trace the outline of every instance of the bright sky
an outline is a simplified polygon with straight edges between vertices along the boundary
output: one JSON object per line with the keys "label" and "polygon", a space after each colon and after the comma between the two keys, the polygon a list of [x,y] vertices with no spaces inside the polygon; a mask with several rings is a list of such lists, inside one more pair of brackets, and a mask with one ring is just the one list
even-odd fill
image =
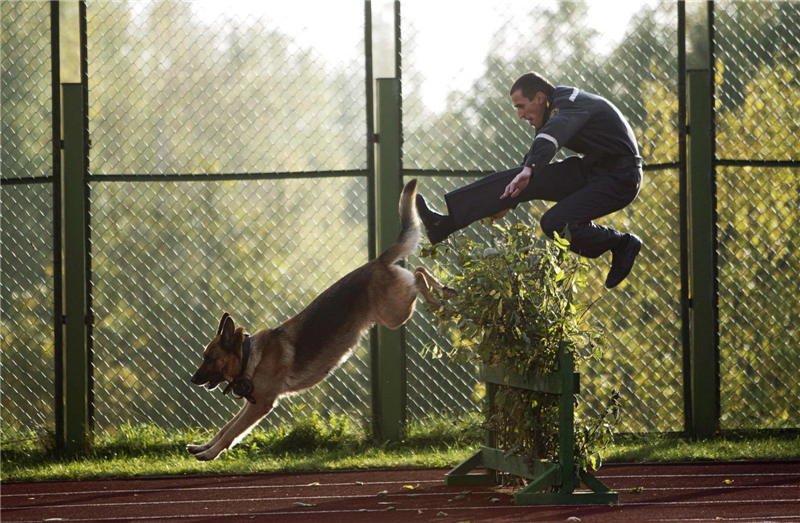
{"label": "bright sky", "polygon": [[[483,64],[493,33],[501,27],[508,15],[496,12],[494,0],[406,0],[400,5],[403,18],[412,21],[417,31],[417,46],[422,52],[416,52],[416,65],[426,78],[421,92],[424,102],[434,111],[444,110],[446,97],[455,81],[465,86],[483,73]],[[309,0],[290,2],[283,0],[194,0],[193,9],[205,23],[212,24],[233,16],[239,23],[258,18],[269,20],[269,24],[294,37],[300,45],[310,47],[333,64],[349,59],[362,50],[364,5],[361,0]],[[597,45],[600,51],[610,49],[623,35],[631,16],[652,0],[587,0],[589,4],[590,25],[602,33]],[[392,2],[388,0],[373,0],[373,33],[386,35],[392,29]],[[393,65],[379,54],[389,52],[377,42],[374,46],[375,77],[392,75]],[[529,11],[533,3],[520,0],[508,2],[512,11],[518,6],[521,12]],[[556,2],[541,2],[545,6]]]}

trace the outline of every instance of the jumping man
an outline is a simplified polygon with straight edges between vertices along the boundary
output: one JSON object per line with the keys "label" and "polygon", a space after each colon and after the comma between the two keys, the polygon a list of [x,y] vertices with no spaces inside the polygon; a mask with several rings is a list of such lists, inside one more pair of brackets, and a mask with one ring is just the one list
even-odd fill
{"label": "jumping man", "polygon": [[[421,195],[417,195],[417,209],[432,245],[440,242],[456,231],[484,218],[501,219],[512,208],[522,201],[541,200],[556,202],[540,219],[542,230],[550,237],[567,229],[571,236],[571,251],[588,258],[596,258],[608,251],[612,251],[612,264],[605,283],[607,288],[614,288],[630,273],[642,244],[638,236],[596,224],[592,221],[628,206],[637,197],[642,181],[642,161],[632,129],[618,109],[605,98],[571,87],[556,87],[536,73],[526,73],[514,82],[509,93],[519,118],[527,121],[538,131],[520,167],[495,173],[445,195],[449,214],[443,215],[430,209]],[[551,163],[552,159],[562,146],[584,155]]]}

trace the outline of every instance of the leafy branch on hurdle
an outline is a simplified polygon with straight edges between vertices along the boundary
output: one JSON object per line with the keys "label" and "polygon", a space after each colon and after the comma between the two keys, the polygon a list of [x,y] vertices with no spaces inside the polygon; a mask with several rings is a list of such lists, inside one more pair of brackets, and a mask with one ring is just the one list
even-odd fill
{"label": "leafy branch on hurdle", "polygon": [[[446,357],[457,363],[473,362],[488,367],[501,366],[507,370],[522,375],[535,374],[545,376],[558,372],[558,349],[565,345],[575,347],[576,357],[592,355],[599,358],[607,344],[603,330],[586,322],[586,313],[593,304],[585,305],[576,299],[587,284],[587,262],[569,252],[569,236],[557,237],[552,241],[537,238],[538,234],[529,225],[518,223],[507,227],[493,224],[494,234],[489,244],[476,241],[463,234],[437,245],[423,249],[422,256],[441,261],[435,271],[442,282],[456,290],[458,295],[438,305],[428,305],[442,343],[429,348],[431,357]],[[556,396],[512,387],[499,386],[483,426],[496,435],[498,447],[522,457],[531,465],[540,460],[555,461],[559,452],[558,403]],[[613,441],[612,423],[619,419],[621,400],[618,391],[613,391],[609,405],[595,418],[577,418],[575,424],[575,460],[582,470],[599,467],[602,462],[601,452]]]}

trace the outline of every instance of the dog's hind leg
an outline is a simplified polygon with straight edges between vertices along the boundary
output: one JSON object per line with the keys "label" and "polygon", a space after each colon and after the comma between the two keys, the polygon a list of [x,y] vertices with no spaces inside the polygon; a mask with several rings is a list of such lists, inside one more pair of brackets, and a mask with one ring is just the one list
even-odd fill
{"label": "dog's hind leg", "polygon": [[428,303],[438,303],[438,300],[431,294],[430,289],[432,288],[442,293],[443,297],[448,298],[458,295],[455,290],[440,283],[425,267],[420,266],[415,269],[414,274],[419,291]]}
{"label": "dog's hind leg", "polygon": [[212,440],[213,444],[207,449],[195,454],[196,459],[203,461],[209,461],[215,459],[222,452],[234,446],[249,433],[262,418],[271,411],[276,399],[277,398],[273,397],[271,399],[263,401],[259,398],[256,404],[246,403],[241,412],[214,438],[216,441]]}
{"label": "dog's hind leg", "polygon": [[240,411],[225,425],[221,428],[213,438],[204,444],[200,445],[187,445],[186,450],[194,455],[207,450],[219,441],[235,422],[238,418],[242,416],[250,402],[246,402]]}

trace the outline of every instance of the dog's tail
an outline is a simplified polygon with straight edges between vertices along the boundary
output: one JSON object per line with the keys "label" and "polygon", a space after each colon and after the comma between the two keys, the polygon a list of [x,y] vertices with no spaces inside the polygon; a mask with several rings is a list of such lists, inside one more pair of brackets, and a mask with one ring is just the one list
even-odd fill
{"label": "dog's tail", "polygon": [[415,207],[415,203],[417,184],[417,180],[414,179],[407,183],[402,192],[399,204],[400,222],[400,233],[397,241],[379,256],[379,261],[387,265],[391,264],[402,258],[407,256],[416,251],[421,239],[421,235],[420,224]]}

